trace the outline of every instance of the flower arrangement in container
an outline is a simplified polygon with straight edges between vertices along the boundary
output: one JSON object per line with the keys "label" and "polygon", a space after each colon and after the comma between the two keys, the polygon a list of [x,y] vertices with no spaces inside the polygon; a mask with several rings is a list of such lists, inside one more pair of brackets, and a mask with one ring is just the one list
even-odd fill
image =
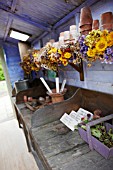
{"label": "flower arrangement in container", "polygon": [[105,122],[111,119],[113,119],[113,114],[110,115],[106,116],[99,119],[93,120],[83,124],[79,124],[78,130],[80,135],[83,140],[89,144],[89,148],[92,150],[94,149],[98,152],[104,157],[107,159],[111,157],[113,157],[113,125],[109,123]]}
{"label": "flower arrangement in container", "polygon": [[106,31],[108,30],[93,30],[86,36],[84,36],[84,35],[79,38],[80,48],[80,50],[82,54],[82,59],[88,62],[88,66],[92,66],[91,65],[92,62],[97,60],[98,59],[103,63],[109,64],[113,64],[113,52],[112,48],[113,44],[113,31],[111,32]]}

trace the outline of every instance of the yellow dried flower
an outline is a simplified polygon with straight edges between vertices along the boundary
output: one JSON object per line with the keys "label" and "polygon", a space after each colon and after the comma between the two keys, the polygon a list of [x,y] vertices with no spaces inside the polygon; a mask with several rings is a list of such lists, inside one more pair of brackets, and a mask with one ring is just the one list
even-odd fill
{"label": "yellow dried flower", "polygon": [[96,49],[91,49],[89,48],[87,52],[87,55],[90,57],[94,57],[96,53]]}
{"label": "yellow dried flower", "polygon": [[62,63],[65,67],[66,66],[68,65],[68,61],[66,59],[62,61]]}
{"label": "yellow dried flower", "polygon": [[65,58],[70,58],[71,57],[71,53],[67,52],[65,52],[64,55]]}
{"label": "yellow dried flower", "polygon": [[107,43],[108,47],[109,47],[113,46],[113,39],[111,42],[110,39]]}
{"label": "yellow dried flower", "polygon": [[113,31],[109,33],[107,37],[108,46],[112,46],[113,44]]}
{"label": "yellow dried flower", "polygon": [[59,48],[58,53],[62,55],[62,52]]}
{"label": "yellow dried flower", "polygon": [[106,37],[108,34],[108,30],[103,30],[101,36],[104,37],[102,36]]}
{"label": "yellow dried flower", "polygon": [[52,52],[55,53],[57,52],[57,48],[52,48]]}
{"label": "yellow dried flower", "polygon": [[101,40],[97,42],[96,47],[97,50],[100,51],[104,51],[107,47],[107,41],[106,41],[103,39],[101,39]]}
{"label": "yellow dried flower", "polygon": [[48,51],[48,54],[56,53],[57,52],[57,48],[52,47],[51,50]]}

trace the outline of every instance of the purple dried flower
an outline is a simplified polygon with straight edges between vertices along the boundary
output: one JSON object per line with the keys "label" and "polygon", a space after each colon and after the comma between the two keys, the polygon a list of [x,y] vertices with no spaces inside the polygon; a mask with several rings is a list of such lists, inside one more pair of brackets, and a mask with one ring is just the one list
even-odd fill
{"label": "purple dried flower", "polygon": [[104,57],[107,61],[109,58],[106,54]]}
{"label": "purple dried flower", "polygon": [[105,51],[106,54],[109,55],[113,52],[112,51],[111,48],[107,48]]}

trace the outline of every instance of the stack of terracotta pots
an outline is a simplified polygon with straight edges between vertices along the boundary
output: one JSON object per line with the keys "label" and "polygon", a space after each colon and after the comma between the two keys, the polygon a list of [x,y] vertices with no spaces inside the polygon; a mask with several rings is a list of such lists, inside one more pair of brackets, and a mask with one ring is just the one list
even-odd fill
{"label": "stack of terracotta pots", "polygon": [[98,20],[93,20],[92,27],[92,29],[96,30],[99,29],[99,20],[97,19]]}
{"label": "stack of terracotta pots", "polygon": [[83,35],[87,35],[92,29],[92,23],[93,21],[91,11],[89,7],[84,7],[81,9],[80,20],[80,26],[79,24],[80,29],[80,33]]}
{"label": "stack of terracotta pots", "polygon": [[107,13],[103,13],[101,16],[101,30],[107,29],[108,31],[112,31],[113,29],[113,16],[112,12],[105,12]]}

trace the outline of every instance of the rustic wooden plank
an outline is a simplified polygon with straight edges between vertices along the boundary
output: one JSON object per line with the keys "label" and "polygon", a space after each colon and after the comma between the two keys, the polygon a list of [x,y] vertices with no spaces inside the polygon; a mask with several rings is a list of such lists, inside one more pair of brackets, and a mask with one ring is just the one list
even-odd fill
{"label": "rustic wooden plank", "polygon": [[103,82],[113,83],[113,81],[111,71],[106,71],[108,70],[104,71],[98,71],[94,70],[96,71],[91,71],[87,72],[87,80],[90,81],[97,81],[102,82],[105,83]]}
{"label": "rustic wooden plank", "polygon": [[[49,163],[50,168],[59,162],[57,162],[57,159],[59,159],[61,153],[61,156],[63,160],[63,162],[67,162],[66,158],[65,160],[65,155],[67,155],[67,160],[69,157],[69,161],[73,153],[73,157],[77,157],[81,155],[82,153],[86,153],[89,152],[89,148],[87,147],[86,148],[88,149],[83,150],[84,142],[80,137],[77,131],[73,132],[67,129],[67,127],[60,122],[59,121],[55,121],[55,122],[50,123],[40,127],[31,129],[32,136],[33,136],[36,149],[40,157],[42,157],[43,160]],[[55,157],[57,158],[56,161],[52,161],[54,160],[55,160]],[[51,162],[53,162],[54,165],[51,164]],[[80,151],[76,151],[78,150],[78,147]],[[86,144],[84,145],[88,146]],[[58,128],[59,126],[59,130]],[[40,149],[40,153],[39,151]]]}
{"label": "rustic wooden plank", "polygon": [[102,111],[104,116],[105,115],[112,114],[113,112],[113,104],[112,106],[113,100],[113,95],[100,92],[87,90],[83,89],[82,90],[82,94],[84,98],[84,108],[88,109],[88,110],[92,111],[97,108],[100,108]]}
{"label": "rustic wooden plank", "polygon": [[64,165],[68,163],[69,164],[72,160],[76,160],[77,159],[83,155],[88,154],[86,153],[90,152],[90,150],[88,146],[86,145],[88,144],[82,144],[84,145],[79,145],[79,146],[69,150],[70,151],[62,152],[53,156],[49,158],[48,159],[49,164],[51,165],[52,169],[61,169]]}
{"label": "rustic wooden plank", "polygon": [[45,106],[45,107],[36,111],[35,112],[32,117],[31,121],[32,127],[36,127],[49,123],[58,119],[66,112],[68,113],[72,110],[78,110],[80,103],[82,106],[82,98],[80,98],[81,94],[81,90],[79,88],[72,97],[62,102],[56,103],[49,106]]}
{"label": "rustic wooden plank", "polygon": [[104,115],[112,114],[113,110],[113,104],[112,106],[113,100],[113,95],[108,94],[104,93],[101,93],[94,91],[83,89],[78,89],[75,93],[71,98],[60,103],[56,103],[49,106],[46,106],[45,108],[38,110],[33,114],[31,122],[32,126],[32,127],[36,127],[49,123],[58,119],[66,112],[68,113],[72,110],[78,110],[79,107],[83,107],[83,108],[88,110],[92,112],[97,109],[101,109]]}
{"label": "rustic wooden plank", "polygon": [[[47,140],[41,138],[42,136],[38,134],[32,134],[34,135],[36,140],[35,142],[37,142],[39,144],[40,148],[41,149],[43,153],[46,158],[47,159],[54,156],[59,154],[62,153],[67,152],[71,150],[73,150],[82,145],[83,143],[84,145],[84,142],[80,137],[78,133],[79,132],[70,132],[72,131],[63,134],[59,134],[59,131],[58,133],[57,131],[58,134],[55,136],[51,138],[49,138],[49,134],[51,134],[51,130],[50,132],[47,132],[48,138]],[[45,133],[42,134],[45,135]]]}
{"label": "rustic wooden plank", "polygon": [[44,86],[43,85],[39,85],[38,87],[29,88],[29,89],[21,91],[18,93],[17,92],[16,99],[16,103],[19,104],[17,103],[22,103],[23,102],[23,98],[25,94],[26,95],[30,97],[36,97],[45,96],[46,94],[46,90]]}
{"label": "rustic wooden plank", "polygon": [[87,5],[90,6],[98,1],[96,0],[91,0],[93,1],[87,0],[85,2],[80,5],[80,6],[76,8],[63,18],[54,25],[53,28],[55,29],[67,21],[71,18],[78,12],[80,11],[80,9]]}
{"label": "rustic wooden plank", "polygon": [[[66,162],[68,163],[63,165],[65,166],[63,166],[59,169],[66,170],[75,170],[76,167],[76,170],[105,170],[109,169],[107,170],[112,170],[112,168],[113,162],[112,164],[113,158],[108,161],[109,160],[106,160],[99,154],[95,151],[92,151],[88,153],[83,155],[82,156],[75,159],[69,162]],[[56,169],[52,168],[55,170],[57,169],[56,167]]]}
{"label": "rustic wooden plank", "polygon": [[[113,159],[108,163],[101,155],[94,151],[90,152],[90,150],[87,144],[84,143],[84,141],[82,141],[77,131],[72,132],[72,131],[67,132],[69,133],[63,134],[59,134],[58,132],[54,133],[52,133],[52,129],[61,124],[60,122],[58,125],[58,121],[57,121],[50,123],[40,127],[33,129],[32,130],[32,135],[34,136],[35,142],[40,149],[42,154],[48,163],[51,169],[56,170],[60,169],[67,170],[75,170],[75,166],[77,170],[86,170],[86,169],[90,170],[91,166],[92,168],[92,170],[98,169],[99,168],[105,170],[106,170],[105,167],[110,170],[109,167],[111,168],[112,163]],[[101,165],[101,161],[103,162]],[[98,165],[99,163],[99,167]]]}

